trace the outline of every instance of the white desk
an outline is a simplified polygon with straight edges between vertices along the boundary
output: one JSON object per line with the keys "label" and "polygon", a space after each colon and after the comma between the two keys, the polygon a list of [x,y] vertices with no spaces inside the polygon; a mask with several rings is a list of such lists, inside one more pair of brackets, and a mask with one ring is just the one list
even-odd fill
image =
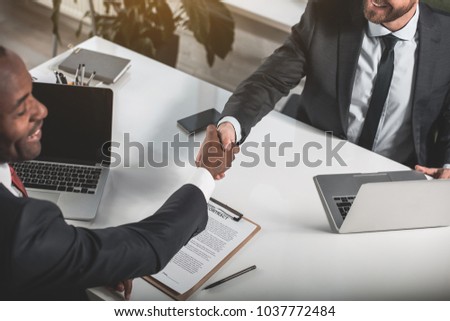
{"label": "white desk", "polygon": [[[239,163],[252,161],[241,152],[223,181],[218,182],[213,196],[236,209],[262,226],[262,230],[206,283],[213,282],[256,263],[257,270],[210,290],[195,292],[191,300],[429,300],[450,299],[450,228],[444,228],[345,235],[332,234],[312,179],[315,174],[349,172],[367,172],[405,169],[400,165],[347,142],[339,154],[349,166],[320,166],[312,169],[304,165],[289,169],[282,165],[292,159],[292,151],[301,152],[306,142],[315,141],[325,145],[324,134],[276,112],[272,112],[256,126],[247,140],[259,143],[259,148],[248,148],[263,160],[264,150],[261,145],[265,135],[271,133],[271,140],[278,143],[292,142],[294,147],[283,156],[271,157],[278,165],[273,168],[263,163],[254,168],[245,168]],[[131,140],[145,142],[173,141],[173,135],[179,132],[175,120],[200,110],[216,106],[220,111],[230,93],[97,37],[82,43],[83,47],[126,57],[132,59],[132,68],[113,87],[115,94],[114,139],[123,143],[123,133],[130,132]],[[178,167],[172,163],[167,168],[138,168],[138,159],[133,152],[130,168],[113,168],[97,217],[93,222],[76,224],[93,227],[111,226],[140,219],[154,212],[170,194],[185,182],[192,172],[192,167]],[[136,279],[131,299],[138,300],[168,300],[168,297],[141,279]],[[32,70],[32,74],[41,77],[52,70],[62,55]],[[93,291],[105,299],[116,298],[104,289]],[[323,150],[310,154],[310,160],[325,159]],[[188,156],[186,151],[180,157],[186,161]],[[195,140],[202,141],[204,135],[198,135]],[[186,141],[186,136],[181,133],[181,139]]]}
{"label": "white desk", "polygon": [[307,0],[224,0],[223,2],[227,5],[230,10],[246,17],[289,33],[292,26],[299,22],[300,18],[306,7]]}

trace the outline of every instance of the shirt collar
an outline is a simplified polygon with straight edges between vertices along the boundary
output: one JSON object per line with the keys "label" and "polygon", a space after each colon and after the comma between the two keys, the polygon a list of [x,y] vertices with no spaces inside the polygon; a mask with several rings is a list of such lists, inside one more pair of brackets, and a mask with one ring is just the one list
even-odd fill
{"label": "shirt collar", "polygon": [[8,188],[12,183],[11,178],[11,174],[9,166],[7,163],[0,163],[0,183],[1,183],[6,187]]}
{"label": "shirt collar", "polygon": [[6,163],[0,163],[0,183],[4,185],[14,196],[18,197],[22,197],[22,196],[21,192],[16,189],[12,184],[11,171],[9,165]]}
{"label": "shirt collar", "polygon": [[367,33],[369,37],[377,37],[384,36],[388,34],[392,34],[398,38],[404,40],[413,40],[416,34],[419,16],[419,5],[416,6],[416,11],[414,15],[406,25],[401,29],[397,31],[393,32],[386,28],[382,25],[373,23],[368,20],[368,26]]}

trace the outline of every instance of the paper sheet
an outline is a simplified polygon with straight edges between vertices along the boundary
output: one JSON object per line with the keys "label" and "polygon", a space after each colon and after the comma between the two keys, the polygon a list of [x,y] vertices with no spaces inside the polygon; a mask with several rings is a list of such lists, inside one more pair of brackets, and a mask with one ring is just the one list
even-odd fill
{"label": "paper sheet", "polygon": [[254,231],[257,226],[253,223],[243,219],[239,221],[233,220],[234,214],[225,208],[214,202],[210,201],[208,204],[208,211],[209,219],[205,230],[190,240],[172,259],[164,269],[152,277],[180,294],[187,292],[212,270],[230,253],[237,247]]}

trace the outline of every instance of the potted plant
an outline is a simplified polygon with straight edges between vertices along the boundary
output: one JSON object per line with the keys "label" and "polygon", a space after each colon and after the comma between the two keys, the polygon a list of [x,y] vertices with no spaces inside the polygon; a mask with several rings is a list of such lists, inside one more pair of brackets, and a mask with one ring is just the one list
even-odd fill
{"label": "potted plant", "polygon": [[[92,16],[96,34],[135,51],[162,61],[174,66],[176,61],[176,57],[178,49],[177,30],[187,29],[191,31],[198,42],[204,46],[208,63],[212,67],[216,56],[222,59],[231,51],[234,38],[234,22],[230,13],[221,0],[179,0],[175,1],[165,0],[104,0],[105,14],[101,14],[93,9],[84,16]],[[53,32],[58,38],[58,27],[59,11],[62,0],[53,0],[53,12],[52,19],[54,28]],[[169,51],[171,51],[175,58],[170,61],[167,57]],[[171,43],[174,48],[171,50],[166,49]],[[81,32],[82,22],[80,22],[80,27],[77,33]]]}

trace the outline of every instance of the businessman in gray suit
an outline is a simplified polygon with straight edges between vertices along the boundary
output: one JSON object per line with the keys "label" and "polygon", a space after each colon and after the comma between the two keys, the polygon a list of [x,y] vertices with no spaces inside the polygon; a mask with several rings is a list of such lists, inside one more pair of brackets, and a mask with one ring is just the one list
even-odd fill
{"label": "businessman in gray suit", "polygon": [[305,87],[300,97],[296,116],[300,120],[325,131],[332,131],[335,136],[342,138],[409,166],[417,169],[438,178],[450,178],[450,137],[450,16],[415,0],[309,0],[306,10],[298,24],[294,26],[288,39],[247,79],[240,84],[225,106],[222,119],[217,130],[226,149],[234,142],[243,143],[253,126],[274,108],[277,101],[306,77]]}

